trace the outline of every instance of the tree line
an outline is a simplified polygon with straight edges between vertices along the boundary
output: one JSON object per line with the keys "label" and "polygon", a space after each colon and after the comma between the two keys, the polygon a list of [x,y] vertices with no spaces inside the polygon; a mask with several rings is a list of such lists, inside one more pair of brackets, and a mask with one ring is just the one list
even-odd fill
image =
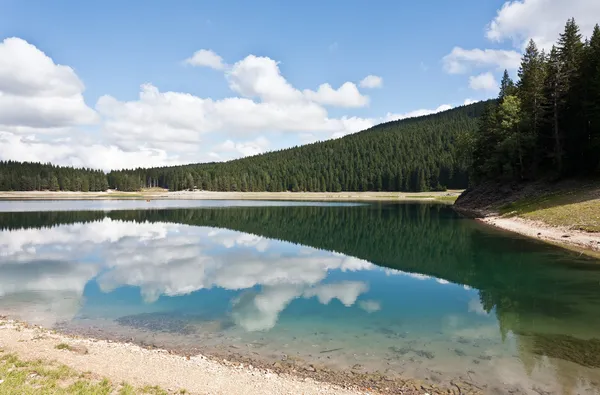
{"label": "tree line", "polygon": [[506,71],[501,82],[498,100],[487,105],[480,121],[480,127],[465,143],[464,152],[470,152],[472,180],[476,184],[487,180],[518,181],[592,175],[600,172],[600,28],[597,24],[590,39],[583,40],[578,26],[574,19],[569,19],[557,42],[548,53],[539,49],[533,39],[529,42],[521,61],[517,83],[513,82]]}
{"label": "tree line", "polygon": [[55,191],[105,191],[108,187],[108,181],[106,175],[103,171],[81,168],[66,167],[49,164],[9,161],[0,161],[0,190],[7,191],[42,191],[46,190]]}

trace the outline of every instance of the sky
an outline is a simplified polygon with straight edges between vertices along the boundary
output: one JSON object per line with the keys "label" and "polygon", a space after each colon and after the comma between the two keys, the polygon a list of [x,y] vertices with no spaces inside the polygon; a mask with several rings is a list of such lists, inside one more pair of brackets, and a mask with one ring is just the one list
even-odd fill
{"label": "sky", "polygon": [[530,38],[543,48],[551,48],[569,17],[575,17],[585,37],[590,35],[594,24],[600,23],[600,0],[473,0],[387,1],[367,2],[358,0],[285,2],[273,0],[235,1],[152,1],[0,0],[0,160],[37,161],[107,170],[227,160],[338,137],[363,130],[378,123],[436,112],[498,95],[498,82],[504,69],[516,77],[522,51]]}

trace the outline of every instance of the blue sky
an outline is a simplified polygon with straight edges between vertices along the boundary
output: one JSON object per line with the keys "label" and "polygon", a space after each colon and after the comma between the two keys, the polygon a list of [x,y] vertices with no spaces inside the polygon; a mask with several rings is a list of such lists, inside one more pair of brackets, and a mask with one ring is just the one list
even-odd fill
{"label": "blue sky", "polygon": [[[505,66],[514,76],[524,41],[533,37],[544,48],[553,42],[570,14],[576,18],[587,35],[600,13],[596,0],[525,0],[512,2],[479,0],[410,2],[396,1],[292,2],[270,1],[176,1],[55,1],[0,0],[0,98],[0,136],[0,159],[38,160],[106,169],[228,159],[356,132],[379,122],[422,114],[497,95],[496,83]],[[360,82],[371,74],[381,83],[366,86]],[[207,64],[207,56],[221,61]]]}

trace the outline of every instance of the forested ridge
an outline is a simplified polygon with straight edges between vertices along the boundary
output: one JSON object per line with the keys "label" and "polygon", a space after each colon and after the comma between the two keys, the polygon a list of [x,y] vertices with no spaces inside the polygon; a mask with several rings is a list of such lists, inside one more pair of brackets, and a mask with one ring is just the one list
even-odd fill
{"label": "forested ridge", "polygon": [[110,172],[109,183],[125,190],[133,178],[133,185],[159,186],[174,190],[190,189],[195,188],[216,191],[419,191],[450,188],[465,188],[468,181],[467,167],[459,159],[456,141],[464,134],[475,131],[477,127],[477,118],[483,111],[484,103],[477,103],[433,115],[381,124],[367,130],[338,139],[325,141],[227,162]]}
{"label": "forested ridge", "polygon": [[472,181],[477,184],[492,180],[498,182],[527,181],[588,176],[596,176],[600,171],[600,27],[596,25],[591,38],[584,40],[575,19],[569,19],[555,46],[547,53],[539,49],[533,40],[529,42],[522,59],[517,82],[513,82],[506,71],[502,80],[498,100],[487,105],[478,130],[467,140],[469,144],[465,151],[471,153]]}
{"label": "forested ridge", "polygon": [[[50,165],[10,162],[0,162],[0,190],[102,190],[108,187],[125,191],[134,191],[149,187],[162,187],[171,190],[198,189],[216,191],[415,191],[442,190],[446,188],[466,188],[468,181],[468,168],[457,142],[474,133],[478,126],[478,119],[486,104],[481,102],[426,116],[385,123],[358,133],[335,139],[220,163],[209,163],[167,167],[113,171],[107,174],[83,169],[72,169]],[[84,185],[84,179],[90,180]]]}

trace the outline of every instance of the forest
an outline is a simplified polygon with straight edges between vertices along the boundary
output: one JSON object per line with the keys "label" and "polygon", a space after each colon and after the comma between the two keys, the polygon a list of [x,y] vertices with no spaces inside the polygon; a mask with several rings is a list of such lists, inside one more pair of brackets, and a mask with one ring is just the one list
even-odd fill
{"label": "forest", "polygon": [[108,187],[108,181],[105,173],[100,170],[85,169],[59,166],[48,164],[8,161],[0,161],[0,190],[5,191],[40,191],[44,190],[55,191],[105,191]]}
{"label": "forest", "polygon": [[472,183],[476,184],[491,180],[505,182],[595,176],[600,170],[600,28],[597,24],[590,39],[583,40],[575,19],[569,19],[555,46],[547,53],[537,48],[535,41],[530,41],[524,53],[518,73],[518,82],[513,82],[506,71],[502,80],[498,100],[488,103],[482,116],[478,130],[466,139],[462,152],[471,153],[466,160],[470,162]]}
{"label": "forest", "polygon": [[443,190],[447,188],[466,188],[468,181],[468,169],[456,142],[474,133],[478,126],[478,118],[483,112],[485,103],[476,103],[437,114],[385,123],[361,132],[340,138],[220,163],[189,164],[181,166],[113,171],[106,174],[83,169],[74,169],[30,163],[0,162],[0,190],[102,190],[108,187],[124,191],[134,191],[150,187],[162,187],[174,191],[188,189],[219,191],[414,191]]}

